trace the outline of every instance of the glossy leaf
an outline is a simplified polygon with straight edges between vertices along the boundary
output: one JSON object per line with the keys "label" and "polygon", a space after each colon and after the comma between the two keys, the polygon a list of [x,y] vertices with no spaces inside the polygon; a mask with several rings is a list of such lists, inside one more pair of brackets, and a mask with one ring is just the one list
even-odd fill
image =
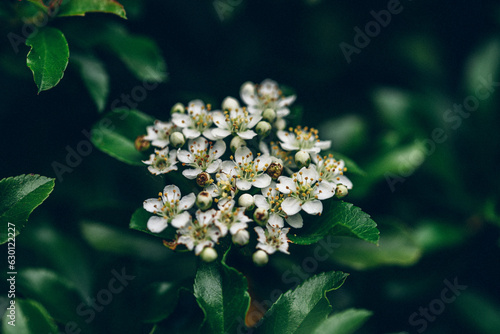
{"label": "glossy leaf", "polygon": [[322,323],[312,334],[350,334],[354,333],[359,328],[374,314],[370,311],[362,309],[356,309],[352,308],[335,314],[331,316]]}
{"label": "glossy leaf", "polygon": [[109,93],[109,77],[102,62],[93,57],[81,55],[72,55],[71,60],[76,66],[89,93],[97,107],[98,111],[101,112],[104,110]]}
{"label": "glossy leaf", "polygon": [[58,328],[45,308],[39,303],[33,300],[19,299],[15,299],[15,311],[14,320],[8,317],[9,311],[3,316],[2,333],[7,334],[17,334],[21,333],[26,334],[37,334],[41,333],[48,334],[58,334]]}
{"label": "glossy leaf", "polygon": [[278,299],[265,314],[263,320],[259,333],[269,334],[312,333],[327,317],[331,310],[331,306],[329,301],[326,297],[326,292],[337,289],[342,285],[348,275],[342,272],[337,271],[324,273],[314,276],[306,280],[294,290],[288,291],[279,297]]}
{"label": "glossy leaf", "polygon": [[295,234],[289,235],[289,239],[296,244],[308,245],[319,241],[327,235],[337,235],[352,236],[378,245],[379,236],[379,232],[377,228],[377,224],[371,219],[369,215],[365,213],[359,208],[350,203],[336,200],[332,200],[325,203],[324,211],[321,216],[314,223],[304,227]]}
{"label": "glossy leaf", "polygon": [[154,119],[143,113],[135,110],[119,109],[110,112],[104,116],[102,120],[95,124],[92,128],[92,133],[91,140],[96,147],[113,157],[123,162],[133,165],[145,165],[141,161],[149,159],[147,153],[137,151],[134,143],[136,138],[140,135],[146,134],[146,127],[153,124]]}
{"label": "glossy leaf", "polygon": [[73,0],[69,1],[64,1],[60,8],[57,16],[83,16],[87,13],[92,12],[96,12],[109,13],[114,14],[122,18],[126,19],[126,13],[124,7],[118,1],[110,0]]}
{"label": "glossy leaf", "polygon": [[38,88],[38,93],[56,86],[63,76],[68,63],[69,55],[69,51],[68,44],[65,37],[61,31],[57,29],[49,27],[44,27],[30,36],[26,41],[26,45],[31,47],[27,57],[27,65],[33,73],[34,80]]}
{"label": "glossy leaf", "polygon": [[53,179],[37,175],[19,175],[21,176],[12,177],[0,180],[0,244],[7,242],[10,235],[7,233],[15,231],[7,228],[15,228],[16,236],[23,229],[31,212],[43,202],[49,195],[52,191],[55,183]]}
{"label": "glossy leaf", "polygon": [[245,315],[250,305],[250,297],[247,291],[247,280],[243,275],[234,269],[222,263],[216,262],[211,263],[203,263],[199,268],[197,272],[194,284],[194,295],[199,305],[202,309],[205,315],[205,320],[202,333],[235,333],[238,327],[244,324]]}

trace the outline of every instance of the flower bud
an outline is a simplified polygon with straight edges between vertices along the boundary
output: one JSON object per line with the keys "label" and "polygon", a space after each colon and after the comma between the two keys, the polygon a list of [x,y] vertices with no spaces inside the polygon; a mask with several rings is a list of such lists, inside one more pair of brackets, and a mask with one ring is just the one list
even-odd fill
{"label": "flower bud", "polygon": [[261,136],[261,137],[265,137],[271,133],[272,128],[271,124],[265,121],[262,121],[258,122],[255,129],[256,129],[257,134]]}
{"label": "flower bud", "polygon": [[183,146],[185,142],[185,138],[184,135],[180,132],[175,132],[171,134],[169,138],[170,144],[175,148],[179,148]]}
{"label": "flower bud", "polygon": [[346,196],[347,196],[348,192],[348,188],[344,185],[342,184],[338,184],[336,189],[335,194],[337,198],[342,198]]}
{"label": "flower bud", "polygon": [[201,172],[201,173],[197,175],[196,180],[197,185],[203,188],[213,183],[213,178],[212,180],[209,174],[205,172]]}
{"label": "flower bud", "polygon": [[265,109],[262,114],[263,119],[269,122],[273,122],[276,118],[276,114],[275,110],[268,108],[269,109]]}
{"label": "flower bud", "polygon": [[213,262],[216,258],[217,260],[218,255],[215,249],[211,247],[207,247],[203,249],[200,255],[201,259],[205,262]]}
{"label": "flower bud", "polygon": [[223,100],[222,105],[222,109],[223,111],[227,110],[232,111],[230,110],[235,110],[240,109],[240,107],[239,102],[235,99],[231,97],[227,97]]}
{"label": "flower bud", "polygon": [[302,150],[299,150],[295,155],[295,161],[296,165],[300,168],[304,167],[308,167],[311,161],[311,159],[309,153]]}
{"label": "flower bud", "polygon": [[257,250],[252,256],[253,262],[258,266],[263,266],[267,264],[269,259],[267,254],[265,251],[261,250]]}
{"label": "flower bud", "polygon": [[243,229],[242,229],[232,236],[232,239],[233,243],[234,243],[241,246],[248,244],[250,236],[248,231]]}
{"label": "flower bud", "polygon": [[267,210],[263,208],[257,208],[255,211],[253,216],[255,221],[260,225],[265,225],[267,222],[269,218],[269,214]]}
{"label": "flower bud", "polygon": [[241,95],[255,95],[255,87],[254,83],[247,81],[241,87],[241,91],[240,89]]}
{"label": "flower bud", "polygon": [[196,200],[196,204],[200,210],[204,211],[210,208],[212,205],[213,200],[212,197],[209,192],[205,191],[201,191],[197,196]]}
{"label": "flower bud", "polygon": [[285,129],[286,127],[286,122],[283,118],[279,118],[279,120],[278,118],[274,124],[274,127],[278,130],[280,131]]}
{"label": "flower bud", "polygon": [[282,175],[283,169],[284,168],[282,164],[278,162],[272,162],[267,169],[266,172],[270,177],[276,180],[277,179]]}
{"label": "flower bud", "polygon": [[171,108],[170,112],[171,114],[178,113],[182,114],[185,113],[185,106],[181,103],[177,103]]}
{"label": "flower bud", "polygon": [[252,195],[245,193],[240,196],[238,200],[238,205],[245,208],[247,210],[252,210],[254,206],[254,199]]}
{"label": "flower bud", "polygon": [[245,140],[242,139],[238,136],[234,136],[230,143],[230,148],[233,153],[235,153],[238,148],[242,146],[246,146],[246,144]]}
{"label": "flower bud", "polygon": [[144,151],[148,149],[149,149],[150,145],[150,141],[149,141],[143,138],[146,136],[142,135],[137,137],[134,143],[136,150],[140,151]]}

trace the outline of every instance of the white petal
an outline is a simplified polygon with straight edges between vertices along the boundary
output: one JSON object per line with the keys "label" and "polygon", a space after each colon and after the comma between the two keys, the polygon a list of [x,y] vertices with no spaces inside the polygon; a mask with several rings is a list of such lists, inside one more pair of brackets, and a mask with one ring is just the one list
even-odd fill
{"label": "white petal", "polygon": [[154,213],[161,210],[163,206],[163,202],[161,200],[151,198],[153,199],[148,199],[143,202],[143,208],[147,211],[153,213]]}
{"label": "white petal", "polygon": [[296,97],[296,95],[292,95],[285,98],[283,98],[279,101],[278,105],[280,108],[283,107],[289,106],[295,101]]}
{"label": "white petal", "polygon": [[261,152],[262,153],[266,155],[269,155],[270,153],[269,149],[267,145],[264,141],[260,141],[259,145],[259,149]]}
{"label": "white petal", "polygon": [[188,116],[190,115],[183,114],[179,114],[177,113],[172,115],[172,122],[177,126],[183,128],[185,128],[192,124],[192,119]]}
{"label": "white petal", "polygon": [[269,254],[273,254],[276,250],[275,248],[267,244],[259,243],[257,246],[257,248],[264,250],[265,252]]}
{"label": "white petal", "polygon": [[186,210],[190,209],[194,205],[196,198],[195,194],[194,193],[190,193],[182,198],[177,205],[180,210]]}
{"label": "white petal", "polygon": [[166,219],[162,217],[157,216],[153,216],[151,217],[150,217],[147,223],[147,226],[150,231],[154,233],[159,233],[163,231],[166,228],[168,224]]}
{"label": "white petal", "polygon": [[207,167],[205,171],[208,173],[214,173],[219,167],[222,161],[223,160],[219,159],[215,161],[214,161],[210,164]]}
{"label": "white petal", "polygon": [[242,86],[240,90],[240,96],[244,102],[248,105],[254,105],[258,103],[258,100],[255,94],[256,94],[254,86],[255,85],[251,82],[247,82],[242,85]]}
{"label": "white petal", "polygon": [[269,210],[270,207],[268,202],[264,196],[262,195],[254,195],[254,201],[255,205],[259,208],[262,208],[266,210]]}
{"label": "white petal", "polygon": [[298,213],[301,209],[301,203],[298,199],[290,197],[288,197],[282,202],[281,206],[282,210],[288,215],[294,215]]}
{"label": "white petal", "polygon": [[[244,162],[244,160],[247,161],[252,161],[252,154],[249,148],[245,146],[242,146],[237,149],[235,153],[235,159],[236,163]],[[246,157],[249,156],[249,158]]]}
{"label": "white petal", "polygon": [[213,242],[209,241],[204,241],[196,245],[195,250],[195,255],[197,255],[197,256],[202,252],[205,247],[209,247],[213,246]]}
{"label": "white petal", "polygon": [[228,124],[227,124],[225,115],[222,112],[218,111],[214,111],[216,112],[212,112],[213,122],[218,128],[224,129],[228,129]]}
{"label": "white petal", "polygon": [[321,149],[321,150],[325,150],[330,148],[331,146],[331,141],[327,140],[329,141],[324,141],[316,142],[314,146]]}
{"label": "white petal", "polygon": [[222,162],[221,166],[221,170],[222,172],[230,175],[234,174],[234,172],[236,168],[236,166],[234,162],[229,160],[227,161]]}
{"label": "white petal", "polygon": [[182,172],[182,173],[186,178],[190,179],[194,179],[203,171],[199,168],[195,168],[197,169],[187,169]]}
{"label": "white petal", "polygon": [[205,110],[205,105],[203,101],[199,99],[197,99],[189,102],[187,106],[188,110],[188,114],[191,115],[195,116],[201,113]]}
{"label": "white petal", "polygon": [[176,185],[168,185],[164,188],[163,193],[163,203],[175,201],[179,199],[181,195],[180,190]]}
{"label": "white petal", "polygon": [[275,227],[280,227],[280,228],[284,226],[283,218],[281,217],[277,214],[271,214],[269,218],[268,223],[269,224]]}
{"label": "white petal", "polygon": [[314,200],[305,203],[302,205],[302,209],[309,214],[314,215],[321,213],[323,210],[323,206],[320,200]]}
{"label": "white petal", "polygon": [[[281,147],[285,150],[289,151],[300,150],[300,146],[294,141],[295,142],[280,142]],[[318,151],[319,153],[319,149],[317,149]]]}
{"label": "white petal", "polygon": [[182,131],[183,133],[186,137],[187,138],[193,139],[199,137],[201,135],[200,131],[192,129],[186,128],[185,127]]}
{"label": "white petal", "polygon": [[177,158],[180,162],[189,164],[194,162],[194,154],[186,150],[179,150],[177,154]]}
{"label": "white petal", "polygon": [[314,165],[312,165],[307,168],[304,167],[300,169],[298,174],[298,179],[302,181],[303,180],[310,184],[314,184],[319,178],[319,175]]}
{"label": "white petal", "polygon": [[189,223],[191,217],[189,213],[187,212],[182,212],[182,213],[177,215],[176,217],[172,219],[171,224],[173,226],[177,228],[181,228],[185,226]]}
{"label": "white petal", "polygon": [[212,159],[217,159],[221,157],[225,152],[226,148],[226,146],[225,142],[221,140],[217,140],[210,151],[210,156],[211,154]]}
{"label": "white petal", "polygon": [[333,184],[326,182],[320,182],[318,186],[314,190],[313,194],[317,196],[318,199],[322,200],[330,198],[335,194],[335,187]]}
{"label": "white petal", "polygon": [[290,109],[285,107],[281,107],[283,108],[279,108],[276,112],[276,115],[278,119],[283,118],[289,115],[290,113]]}
{"label": "white petal", "polygon": [[203,190],[206,191],[213,197],[218,197],[220,195],[219,190],[219,188],[214,184],[212,184],[210,185]]}
{"label": "white petal", "polygon": [[213,141],[218,139],[212,132],[216,129],[208,128],[203,131],[202,135],[206,138]]}
{"label": "white petal", "polygon": [[291,192],[295,192],[296,190],[296,185],[294,181],[290,178],[285,176],[281,176],[278,178],[278,182],[279,182],[276,186],[280,192],[284,194],[288,194]]}
{"label": "white petal", "polygon": [[285,219],[289,225],[295,228],[299,228],[303,227],[303,219],[299,212],[298,214],[292,215],[285,218]]}
{"label": "white petal", "polygon": [[236,185],[238,189],[243,190],[249,190],[251,188],[252,184],[248,181],[241,179],[237,179],[236,181]]}
{"label": "white petal", "polygon": [[265,242],[266,238],[265,233],[262,227],[258,226],[254,228],[254,229],[258,236],[258,241],[261,242]]}
{"label": "white petal", "polygon": [[193,250],[194,246],[194,240],[189,236],[180,236],[178,240],[178,243],[186,245],[186,246],[189,250]]}
{"label": "white petal", "polygon": [[256,178],[252,183],[253,186],[259,188],[263,188],[268,187],[271,182],[272,179],[271,178],[268,174],[262,174]]}
{"label": "white petal", "polygon": [[254,115],[249,118],[251,118],[247,125],[247,128],[251,129],[252,128],[262,119],[262,116],[258,115]]}
{"label": "white petal", "polygon": [[290,142],[295,142],[295,135],[286,131],[280,130],[281,131],[277,131],[277,135],[281,142],[285,143]]}
{"label": "white petal", "polygon": [[348,189],[352,189],[353,185],[351,181],[345,176],[344,175],[340,175],[336,177],[340,178],[338,179],[340,180],[335,180],[336,185],[337,184],[341,184],[345,185]]}
{"label": "white petal", "polygon": [[260,156],[255,159],[256,163],[256,169],[260,171],[267,169],[272,162],[272,160],[271,156],[265,154]]}
{"label": "white petal", "polygon": [[242,132],[237,132],[237,135],[243,139],[248,140],[249,140],[256,136],[258,134],[251,130],[247,130]]}

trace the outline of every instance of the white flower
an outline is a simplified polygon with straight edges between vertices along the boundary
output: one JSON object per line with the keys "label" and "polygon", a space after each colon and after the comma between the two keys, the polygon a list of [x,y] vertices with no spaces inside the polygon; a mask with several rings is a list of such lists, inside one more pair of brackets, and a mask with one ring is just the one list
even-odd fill
{"label": "white flower", "polygon": [[287,254],[289,254],[288,249],[288,239],[286,235],[289,231],[289,228],[282,228],[274,227],[268,224],[266,227],[266,230],[259,226],[254,229],[258,235],[258,241],[257,248],[263,250],[269,254],[273,254],[277,250]]}
{"label": "white flower", "polygon": [[322,158],[318,155],[313,157],[313,159],[316,164],[316,168],[320,176],[324,182],[328,182],[337,185],[341,184],[347,187],[347,189],[352,189],[353,185],[351,181],[343,174],[347,169],[343,160],[337,160],[333,158],[333,155],[326,156]]}
{"label": "white flower", "polygon": [[216,140],[211,134],[211,130],[210,128],[213,123],[212,114],[210,111],[210,104],[206,107],[202,100],[194,100],[188,103],[187,114],[176,113],[172,114],[172,122],[179,127],[182,128],[182,131],[186,138],[193,139],[202,135],[211,140]]}
{"label": "white flower", "polygon": [[234,236],[239,230],[244,230],[249,226],[246,224],[252,220],[244,214],[246,208],[240,207],[235,207],[235,200],[229,200],[227,201],[219,201],[218,206],[219,209],[216,213],[214,220],[214,224],[220,229],[222,236],[227,235],[228,231]]}
{"label": "white flower", "polygon": [[235,153],[235,161],[224,161],[221,166],[223,171],[227,173],[236,175],[236,185],[239,190],[249,190],[252,185],[258,188],[263,188],[268,186],[271,182],[271,178],[265,171],[272,161],[271,157],[268,155],[258,155],[254,161],[253,154],[248,147],[244,146],[237,149]]}
{"label": "white flower", "polygon": [[276,82],[266,78],[260,85],[256,85],[250,82],[244,83],[240,90],[240,95],[243,101],[247,104],[249,112],[260,116],[265,109],[272,109],[275,111],[278,118],[286,117],[291,112],[288,108],[295,100],[296,96],[294,95],[288,97],[284,97]]}
{"label": "white flower", "polygon": [[169,151],[168,147],[164,148],[166,149],[160,150],[155,150],[155,154],[151,154],[149,160],[141,161],[148,165],[148,169],[151,173],[155,175],[167,173],[174,170],[178,170],[176,156],[176,151]]}
{"label": "white flower", "polygon": [[220,157],[223,155],[226,149],[226,145],[223,140],[219,140],[212,146],[205,138],[200,137],[195,139],[191,139],[188,143],[188,150],[178,150],[177,157],[183,164],[195,168],[193,169],[185,169],[182,173],[187,179],[195,179],[200,172],[214,173],[219,167],[221,163]]}
{"label": "white flower", "polygon": [[236,192],[236,180],[237,176],[235,168],[222,168],[216,175],[216,181],[208,186],[205,190],[214,198],[221,196],[221,200],[232,199]]}
{"label": "white flower", "polygon": [[262,189],[262,195],[254,195],[255,205],[259,208],[261,208],[269,212],[270,216],[269,217],[268,223],[273,226],[278,227],[283,227],[284,225],[283,219],[285,219],[289,225],[295,228],[301,228],[303,225],[303,220],[300,214],[298,213],[291,215],[289,215],[282,210],[281,205],[285,199],[285,196],[277,191],[276,184],[275,182],[271,182],[270,186]]}
{"label": "white flower", "polygon": [[150,231],[154,233],[161,233],[168,225],[168,223],[177,228],[185,226],[191,219],[191,217],[187,211],[195,204],[195,195],[192,193],[181,198],[181,193],[178,187],[174,185],[169,185],[164,188],[163,193],[159,193],[160,198],[156,199],[153,198],[145,200],[142,207],[147,211],[156,215],[151,217],[150,217],[147,223],[147,226]]}
{"label": "white flower", "polygon": [[335,186],[326,182],[320,182],[319,174],[316,169],[315,165],[311,164],[308,168],[304,167],[290,177],[280,176],[278,179],[277,189],[284,194],[289,195],[281,204],[281,208],[287,215],[294,215],[303,209],[307,213],[312,215],[321,214],[323,206],[320,200],[331,198],[334,194],[335,190]]}
{"label": "white flower", "polygon": [[174,131],[176,127],[175,125],[169,122],[163,122],[156,120],[153,126],[147,126],[147,134],[143,139],[150,141],[152,145],[161,148],[163,148],[170,144],[169,137]]}
{"label": "white flower", "polygon": [[212,135],[217,138],[224,138],[230,135],[237,136],[247,140],[251,139],[258,134],[251,129],[261,120],[261,116],[249,114],[245,109],[237,108],[224,111],[224,113],[217,111],[213,112],[213,121],[217,128],[212,129]]}
{"label": "white flower", "polygon": [[216,244],[221,235],[221,231],[214,224],[213,218],[215,217],[215,209],[211,209],[203,212],[200,210],[196,210],[196,219],[194,222],[190,222],[185,226],[179,229],[178,232],[179,236],[177,242],[180,244],[184,244],[190,250],[195,249],[195,254],[199,255],[205,247],[213,247],[215,242]]}
{"label": "white flower", "polygon": [[320,141],[318,136],[318,132],[315,128],[301,127],[299,126],[294,129],[290,128],[290,132],[284,131],[278,131],[277,134],[278,137],[281,141],[281,146],[284,150],[291,151],[297,151],[301,150],[305,151],[309,153],[318,153],[322,150],[329,149],[331,145],[331,141]]}

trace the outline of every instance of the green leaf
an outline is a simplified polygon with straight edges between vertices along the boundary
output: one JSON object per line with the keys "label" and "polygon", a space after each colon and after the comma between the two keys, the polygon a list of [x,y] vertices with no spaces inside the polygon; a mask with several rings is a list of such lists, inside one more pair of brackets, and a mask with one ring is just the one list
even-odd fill
{"label": "green leaf", "polygon": [[64,1],[60,8],[57,16],[83,16],[87,13],[92,12],[96,12],[109,13],[114,14],[126,20],[126,13],[124,8],[121,4],[116,1],[112,0],[72,0],[70,1]]}
{"label": "green leaf", "polygon": [[14,231],[8,229],[15,226],[15,230],[16,236],[24,228],[28,218],[32,211],[37,207],[47,198],[54,188],[54,179],[45,177],[38,175],[21,175],[16,177],[12,177],[0,180],[0,244],[6,243],[11,235],[9,232]]}
{"label": "green leaf", "polygon": [[[495,38],[490,40],[473,53],[467,62],[465,76],[465,83],[468,93],[473,96],[480,98],[480,96],[476,96],[478,87],[484,87],[484,82],[488,82],[490,77],[491,78],[495,79],[500,69],[500,41]],[[480,103],[486,102],[484,101]]]}
{"label": "green leaf", "polygon": [[2,333],[7,334],[17,334],[21,333],[26,334],[36,334],[40,333],[49,334],[59,334],[58,329],[56,325],[45,308],[36,301],[23,299],[16,299],[14,304],[15,308],[15,321],[8,316],[9,309],[3,318],[2,329]]}
{"label": "green leaf", "polygon": [[283,294],[278,299],[265,314],[263,320],[261,328],[262,333],[277,334],[305,333],[310,334],[326,319],[331,310],[331,306],[326,296],[326,292],[337,289],[343,284],[348,274],[339,271],[335,272],[332,271],[313,276],[305,281],[294,290],[290,290]]}
{"label": "green leaf", "polygon": [[163,82],[167,80],[166,64],[162,56],[161,51],[156,42],[149,38],[144,36],[130,34],[120,27],[113,27],[107,32],[107,45],[120,59],[135,76],[138,80],[153,82]]}
{"label": "green leaf", "polygon": [[356,309],[352,308],[335,314],[331,316],[326,320],[315,330],[313,334],[349,334],[353,333],[364,324],[373,313],[370,311],[363,309]]}
{"label": "green leaf", "polygon": [[229,267],[223,263],[215,262],[211,263],[203,263],[199,268],[196,275],[194,285],[194,295],[199,305],[205,314],[205,318],[202,333],[234,333],[237,329],[245,320],[245,316],[250,304],[250,297],[247,291],[247,281],[245,277],[233,268]]}
{"label": "green leaf", "polygon": [[123,162],[133,165],[144,166],[143,160],[148,160],[148,153],[137,151],[134,143],[136,138],[140,135],[146,134],[146,127],[153,124],[154,119],[143,113],[135,110],[121,109],[117,109],[107,114],[97,123],[92,128],[91,140],[96,147],[113,157]]}
{"label": "green leaf", "polygon": [[377,228],[377,224],[371,219],[369,215],[365,213],[359,208],[350,203],[334,200],[332,200],[326,203],[321,217],[312,224],[305,226],[296,234],[289,235],[289,239],[296,244],[307,245],[317,242],[322,239],[327,235],[333,235],[352,236],[378,245],[378,242],[380,233]]}
{"label": "green leaf", "polygon": [[88,91],[96,105],[99,112],[103,111],[105,107],[109,92],[109,77],[102,62],[94,57],[82,55],[72,55],[71,60],[76,66]]}
{"label": "green leaf", "polygon": [[419,222],[412,234],[416,244],[419,245],[424,252],[429,253],[460,245],[467,239],[467,233],[466,229],[456,224],[445,223],[432,220],[425,220],[420,222]]}
{"label": "green leaf", "polygon": [[167,240],[171,240],[175,238],[176,233],[176,229],[169,225],[165,230],[160,233],[154,233],[150,231],[147,227],[147,223],[149,219],[153,214],[147,211],[142,208],[138,208],[133,214],[129,226],[132,229],[136,230]]}
{"label": "green leaf", "polygon": [[27,65],[33,73],[34,80],[38,88],[38,93],[56,86],[63,76],[68,63],[69,55],[69,51],[68,44],[65,37],[61,31],[57,29],[49,27],[44,27],[30,36],[26,41],[26,45],[31,47],[27,57]]}
{"label": "green leaf", "polygon": [[179,296],[179,286],[168,282],[160,282],[149,285],[141,295],[144,296],[143,304],[144,306],[141,310],[141,318],[143,322],[150,323],[157,323],[167,318],[174,310],[177,304]]}

